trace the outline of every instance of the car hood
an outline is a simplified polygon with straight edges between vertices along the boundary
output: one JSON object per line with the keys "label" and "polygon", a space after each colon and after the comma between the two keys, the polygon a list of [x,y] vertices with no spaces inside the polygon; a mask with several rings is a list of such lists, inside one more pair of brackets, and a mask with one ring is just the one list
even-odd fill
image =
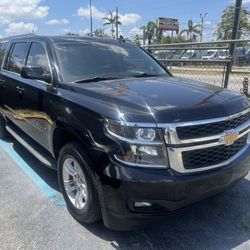
{"label": "car hood", "polygon": [[124,119],[129,122],[150,122],[163,123],[189,121],[195,120],[206,119],[230,115],[242,111],[250,106],[249,102],[244,96],[221,88],[206,84],[185,79],[172,77],[152,77],[148,78],[132,78],[97,82],[93,83],[75,84],[70,87],[74,92],[81,96],[81,102],[86,102],[89,100],[94,111],[98,112],[113,119]]}

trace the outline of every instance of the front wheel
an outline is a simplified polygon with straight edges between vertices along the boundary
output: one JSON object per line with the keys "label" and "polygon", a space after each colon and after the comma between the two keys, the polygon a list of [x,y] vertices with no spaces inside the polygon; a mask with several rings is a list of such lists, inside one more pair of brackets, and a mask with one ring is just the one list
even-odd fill
{"label": "front wheel", "polygon": [[69,211],[75,219],[81,223],[93,223],[101,219],[101,215],[99,201],[96,186],[96,181],[92,169],[92,165],[90,160],[81,145],[77,143],[70,143],[65,145],[60,152],[58,162],[58,175],[60,187]]}

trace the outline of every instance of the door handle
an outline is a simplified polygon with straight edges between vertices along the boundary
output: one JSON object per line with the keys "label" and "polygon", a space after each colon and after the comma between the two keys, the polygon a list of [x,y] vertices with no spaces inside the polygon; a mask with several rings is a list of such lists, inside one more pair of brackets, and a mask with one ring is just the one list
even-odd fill
{"label": "door handle", "polygon": [[6,87],[5,80],[0,79],[0,87],[1,89]]}
{"label": "door handle", "polygon": [[17,85],[16,90],[18,94],[24,94],[22,93],[26,90],[25,89],[18,86]]}

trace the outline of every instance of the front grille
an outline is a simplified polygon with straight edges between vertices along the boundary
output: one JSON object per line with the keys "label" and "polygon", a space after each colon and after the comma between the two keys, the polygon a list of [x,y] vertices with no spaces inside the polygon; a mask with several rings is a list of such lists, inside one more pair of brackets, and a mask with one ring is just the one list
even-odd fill
{"label": "front grille", "polygon": [[248,136],[247,134],[239,139],[234,142],[235,143],[229,146],[223,145],[213,147],[190,151],[182,152],[183,162],[185,170],[186,169],[193,169],[209,167],[210,166],[219,164],[229,159],[239,152],[246,145]]}
{"label": "front grille", "polygon": [[250,112],[247,113],[233,119],[214,123],[204,124],[189,126],[181,127],[177,127],[176,129],[179,139],[185,140],[186,139],[193,139],[197,138],[206,137],[222,133],[225,131],[231,130],[236,128],[242,125],[247,122],[250,118]]}

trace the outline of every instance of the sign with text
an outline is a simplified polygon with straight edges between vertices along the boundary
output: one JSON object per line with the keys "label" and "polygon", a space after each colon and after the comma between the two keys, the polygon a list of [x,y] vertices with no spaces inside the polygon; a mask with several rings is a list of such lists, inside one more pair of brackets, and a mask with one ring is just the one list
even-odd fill
{"label": "sign with text", "polygon": [[159,17],[157,20],[157,26],[159,30],[164,30],[169,31],[167,30],[174,31],[178,32],[179,28],[179,23],[178,19],[166,18]]}

